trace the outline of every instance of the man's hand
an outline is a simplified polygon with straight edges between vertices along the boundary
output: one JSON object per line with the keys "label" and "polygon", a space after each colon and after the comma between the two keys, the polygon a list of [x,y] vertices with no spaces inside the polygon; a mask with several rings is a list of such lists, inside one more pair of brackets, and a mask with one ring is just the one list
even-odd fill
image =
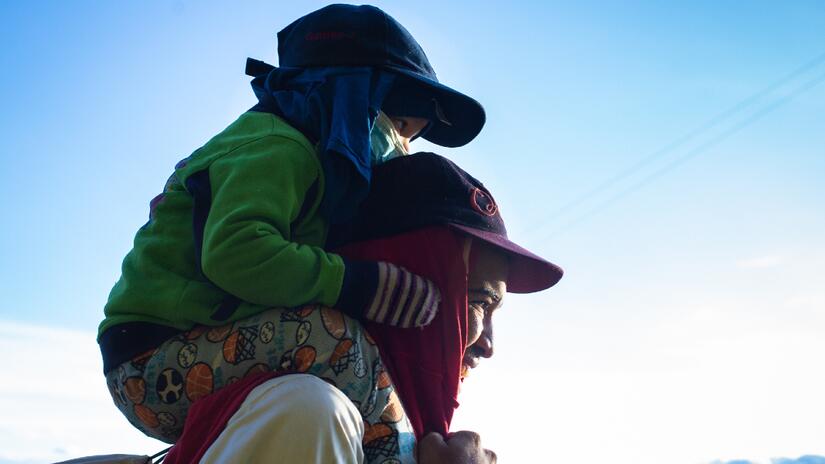
{"label": "man's hand", "polygon": [[480,436],[476,432],[466,431],[461,431],[450,435],[446,441],[440,434],[433,432],[424,437],[418,445],[418,464],[493,464],[497,462],[496,454],[492,451],[482,448]]}

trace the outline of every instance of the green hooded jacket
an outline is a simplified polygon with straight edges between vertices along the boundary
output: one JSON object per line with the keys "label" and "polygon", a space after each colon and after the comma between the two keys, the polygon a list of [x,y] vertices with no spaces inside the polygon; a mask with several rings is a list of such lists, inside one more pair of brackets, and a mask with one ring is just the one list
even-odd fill
{"label": "green hooded jacket", "polygon": [[150,203],[150,220],[137,232],[133,248],[124,259],[121,277],[112,290],[104,310],[105,318],[99,326],[98,337],[111,327],[128,322],[147,322],[186,331],[197,324],[218,325],[244,318],[270,307],[288,307],[311,303],[333,305],[340,295],[345,265],[340,256],[322,250],[328,229],[326,222],[317,212],[324,192],[323,172],[314,147],[302,134],[278,117],[268,113],[249,111],[178,165],[160,195]]}

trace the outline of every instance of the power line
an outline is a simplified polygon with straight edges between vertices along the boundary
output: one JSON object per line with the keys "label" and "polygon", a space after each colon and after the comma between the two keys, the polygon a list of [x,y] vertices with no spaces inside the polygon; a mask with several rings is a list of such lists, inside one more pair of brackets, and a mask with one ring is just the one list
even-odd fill
{"label": "power line", "polygon": [[710,149],[781,107],[788,103],[797,97],[813,88],[825,80],[825,72],[815,78],[807,82],[773,103],[764,107],[736,125],[715,137],[691,150],[627,188],[621,191],[584,213],[578,216],[563,226],[556,229],[545,237],[557,236],[605,209],[620,199],[636,191],[702,153]]}
{"label": "power line", "polygon": [[760,100],[800,76],[817,67],[825,61],[825,51],[799,67],[750,96],[744,99],[673,141],[643,158],[629,167],[609,178],[547,215],[545,219],[531,230],[535,231],[539,230],[555,219],[595,196],[599,193],[627,178],[658,159],[674,151],[733,116],[752,106]]}

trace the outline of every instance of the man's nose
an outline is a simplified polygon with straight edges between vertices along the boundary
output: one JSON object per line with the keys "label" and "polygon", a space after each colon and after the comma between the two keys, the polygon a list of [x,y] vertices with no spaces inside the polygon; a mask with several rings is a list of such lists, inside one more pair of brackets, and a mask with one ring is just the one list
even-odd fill
{"label": "man's nose", "polygon": [[492,357],[494,353],[494,349],[493,334],[491,325],[485,323],[485,327],[475,345],[477,349],[478,353],[481,357],[488,358]]}

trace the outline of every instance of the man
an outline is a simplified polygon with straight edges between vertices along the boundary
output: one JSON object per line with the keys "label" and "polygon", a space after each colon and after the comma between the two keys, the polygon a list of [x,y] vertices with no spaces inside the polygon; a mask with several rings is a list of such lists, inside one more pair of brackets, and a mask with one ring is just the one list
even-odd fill
{"label": "man", "polygon": [[[438,314],[430,326],[420,329],[405,329],[346,318],[342,324],[329,323],[337,312],[326,308],[302,308],[284,320],[279,330],[290,336],[294,326],[297,342],[290,337],[289,362],[282,372],[227,387],[222,393],[236,393],[192,406],[200,424],[221,424],[209,430],[186,429],[177,449],[194,446],[208,436],[213,444],[196,457],[202,462],[372,462],[381,463],[416,462],[425,464],[495,462],[495,454],[483,448],[479,436],[471,432],[448,433],[461,378],[494,352],[493,317],[506,292],[528,293],[543,290],[555,284],[562,277],[562,269],[509,241],[496,202],[481,183],[444,158],[433,154],[417,154],[392,160],[375,169],[371,192],[352,222],[333,229],[329,243],[349,259],[384,259],[433,281],[444,296]],[[377,375],[348,376],[346,369],[356,370],[360,361],[372,366]],[[310,346],[315,354],[312,363],[300,363],[293,354]],[[365,395],[357,393],[359,383],[367,386]],[[349,367],[337,371],[346,356]],[[364,311],[383,311],[380,304]],[[345,356],[338,348],[347,340]],[[383,300],[390,301],[394,295],[388,293]]]}
{"label": "man", "polygon": [[[397,298],[394,308],[370,319],[410,327],[429,324],[441,298],[435,285],[385,262],[346,259],[325,247],[328,225],[349,220],[368,190],[372,167],[407,152],[411,138],[420,137],[444,146],[460,146],[470,142],[484,126],[485,112],[477,101],[438,82],[424,51],[403,26],[379,9],[371,6],[331,5],[295,20],[278,34],[279,68],[253,59],[246,64],[259,103],[177,165],[161,193],[150,203],[150,220],[137,231],[133,248],[124,259],[121,276],[110,293],[98,334],[106,382],[115,405],[132,425],[147,435],[169,443],[177,442],[192,403],[258,371],[309,369],[315,356],[310,345],[282,360],[285,346],[273,346],[271,327],[281,327],[282,316],[304,323],[280,310],[313,303],[334,308],[355,318],[385,291],[400,289],[382,276],[401,273],[408,283],[426,289],[426,299]],[[337,367],[359,380],[367,365],[348,365],[346,356]],[[349,336],[338,349],[348,352]]]}

